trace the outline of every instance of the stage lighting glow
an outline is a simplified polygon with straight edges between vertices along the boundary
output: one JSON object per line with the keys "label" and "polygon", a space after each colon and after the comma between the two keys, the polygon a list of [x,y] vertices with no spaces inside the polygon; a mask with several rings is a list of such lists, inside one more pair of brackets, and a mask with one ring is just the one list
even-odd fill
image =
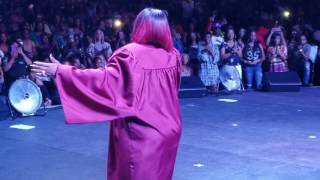
{"label": "stage lighting glow", "polygon": [[114,21],[114,27],[119,28],[121,28],[123,23],[122,22],[121,20],[117,19],[115,20]]}
{"label": "stage lighting glow", "polygon": [[34,5],[33,4],[29,4],[28,8],[31,9],[35,8],[34,7]]}
{"label": "stage lighting glow", "polygon": [[287,10],[283,12],[283,16],[286,18],[289,18],[291,14],[290,11]]}

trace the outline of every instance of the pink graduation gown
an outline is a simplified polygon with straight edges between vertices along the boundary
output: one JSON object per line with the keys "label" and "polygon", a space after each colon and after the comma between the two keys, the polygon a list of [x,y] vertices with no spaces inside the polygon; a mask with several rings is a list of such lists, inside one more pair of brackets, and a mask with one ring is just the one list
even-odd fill
{"label": "pink graduation gown", "polygon": [[132,43],[116,51],[109,60],[106,69],[98,69],[78,70],[70,66],[63,65],[59,65],[56,75],[56,83],[60,94],[65,116],[66,123],[70,124],[85,123],[91,123],[105,121],[111,121],[107,175],[108,180],[168,180],[172,179],[175,160],[181,132],[181,117],[178,98],[178,91],[180,80],[180,54],[175,50],[168,52],[162,49],[147,45],[143,45]]}

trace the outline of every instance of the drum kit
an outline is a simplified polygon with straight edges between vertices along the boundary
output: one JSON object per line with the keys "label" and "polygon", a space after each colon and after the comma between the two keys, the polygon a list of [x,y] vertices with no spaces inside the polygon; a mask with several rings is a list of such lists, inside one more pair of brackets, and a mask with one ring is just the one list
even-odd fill
{"label": "drum kit", "polygon": [[40,109],[43,102],[43,99],[41,91],[38,85],[32,81],[28,79],[18,79],[13,83],[9,89],[8,96],[9,105],[11,116],[14,120],[15,116],[15,112],[19,113],[22,117],[39,115],[43,116],[46,112],[46,109],[44,114],[40,114],[36,112]]}

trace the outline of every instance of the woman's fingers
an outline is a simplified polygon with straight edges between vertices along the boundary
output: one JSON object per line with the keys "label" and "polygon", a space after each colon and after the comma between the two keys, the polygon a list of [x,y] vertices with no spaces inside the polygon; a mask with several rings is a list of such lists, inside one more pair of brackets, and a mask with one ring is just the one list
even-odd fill
{"label": "woman's fingers", "polygon": [[49,56],[50,61],[53,63],[61,64],[60,63],[57,59],[56,60],[52,54],[51,53]]}
{"label": "woman's fingers", "polygon": [[41,75],[45,76],[48,70],[48,67],[41,66],[34,64],[32,64],[31,67],[31,71],[32,73],[36,73],[37,75],[41,74]]}
{"label": "woman's fingers", "polygon": [[31,72],[36,73],[41,73],[45,72],[45,70],[41,69],[31,69]]}
{"label": "woman's fingers", "polygon": [[31,69],[37,69],[42,70],[46,70],[47,68],[48,67],[36,64],[29,65],[31,66]]}
{"label": "woman's fingers", "polygon": [[38,65],[36,66],[49,67],[50,65],[50,63],[46,63],[37,61],[32,64]]}

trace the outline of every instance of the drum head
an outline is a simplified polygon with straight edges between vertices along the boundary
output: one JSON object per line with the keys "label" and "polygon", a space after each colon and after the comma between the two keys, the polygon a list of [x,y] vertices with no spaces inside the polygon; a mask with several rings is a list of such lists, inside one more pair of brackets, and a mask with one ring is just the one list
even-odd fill
{"label": "drum head", "polygon": [[43,101],[42,96],[40,89],[33,81],[26,79],[19,79],[12,84],[9,90],[9,100],[12,106],[19,112],[26,115],[33,114],[39,109]]}
{"label": "drum head", "polygon": [[239,73],[236,67],[234,66],[226,65],[222,67],[220,71],[220,80],[223,86],[229,91],[240,90],[241,88],[241,78]]}

